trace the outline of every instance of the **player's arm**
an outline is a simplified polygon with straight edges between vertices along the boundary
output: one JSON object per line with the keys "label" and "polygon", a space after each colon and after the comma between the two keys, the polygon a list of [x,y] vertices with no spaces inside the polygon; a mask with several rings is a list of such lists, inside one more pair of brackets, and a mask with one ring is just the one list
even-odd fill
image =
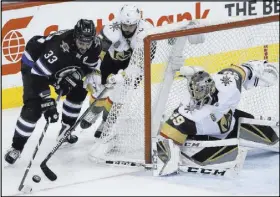
{"label": "player's arm", "polygon": [[100,34],[98,36],[99,40],[100,38],[101,46],[101,51],[99,56],[102,61],[104,59],[104,57],[113,43],[113,40],[112,42],[108,35],[107,26],[104,26],[100,32]]}
{"label": "player's arm", "polygon": [[[37,52],[40,52],[40,55],[37,56],[37,61],[34,61],[32,67],[31,71],[32,81],[33,90],[39,94],[50,91],[49,85],[50,83],[50,78],[53,74],[53,70],[51,69],[51,65],[58,61],[57,55],[55,54],[53,50],[45,46],[43,50]],[[34,54],[34,53],[35,52],[31,53]],[[39,41],[40,43],[40,38]]]}
{"label": "player's arm", "polygon": [[[83,74],[81,73],[80,69],[76,68],[79,66],[74,67],[73,62],[73,58],[69,50],[63,50],[60,44],[66,44],[66,41],[60,40],[61,41],[50,43],[52,44],[47,45],[41,56],[37,60],[31,71],[32,74],[41,80],[39,87],[37,87],[37,91],[44,89],[49,89],[48,85],[53,85],[57,93],[63,92],[62,95],[66,95],[72,88],[76,86],[79,82],[82,83],[81,80]],[[76,75],[73,73],[77,73]]]}
{"label": "player's arm", "polygon": [[244,72],[240,67],[233,65],[230,66],[230,67],[222,69],[222,70],[217,73],[220,74],[227,74],[225,75],[229,74],[234,76],[234,79],[236,83],[236,86],[240,92],[241,92],[243,81],[244,83],[245,77],[246,77]]}
{"label": "player's arm", "polygon": [[267,62],[269,61],[263,60],[251,60],[242,64],[238,66],[232,64],[229,68],[224,69],[219,72],[231,72],[235,75],[236,79],[238,75],[239,81],[239,83],[246,89],[248,89],[259,86],[263,86],[267,87],[275,84],[278,80],[279,76],[279,72],[274,64]]}
{"label": "player's arm", "polygon": [[169,138],[176,142],[178,144],[182,145],[185,141],[186,140],[188,135],[196,135],[197,131],[195,122],[187,118],[181,114],[180,114],[178,110],[180,108],[176,108],[173,113],[165,123],[164,122],[161,128],[160,135],[166,138]]}

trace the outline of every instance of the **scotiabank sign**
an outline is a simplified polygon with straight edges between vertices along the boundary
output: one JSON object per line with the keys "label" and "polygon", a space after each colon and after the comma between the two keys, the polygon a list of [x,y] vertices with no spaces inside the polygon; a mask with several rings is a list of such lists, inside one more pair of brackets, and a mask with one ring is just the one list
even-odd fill
{"label": "scotiabank sign", "polygon": [[[34,16],[27,16],[27,17],[12,19],[10,20],[3,26],[2,31],[2,53],[4,58],[10,62],[11,63],[2,65],[2,75],[13,74],[19,72],[20,68],[20,60],[25,48],[26,41],[23,36],[21,32],[22,29],[27,28],[28,24],[29,24],[33,17]],[[53,25],[48,27],[44,30],[44,35],[48,35],[51,31],[55,31],[59,30],[57,25]]]}
{"label": "scotiabank sign", "polygon": [[[2,52],[3,56],[2,62],[4,63],[2,66],[2,75],[14,74],[20,72],[20,63],[21,57],[25,47],[26,43],[33,35],[25,36],[22,31],[27,28],[35,29],[36,27],[30,25],[31,21],[37,16],[35,15],[30,15],[22,17],[13,18],[7,21],[2,28]],[[146,16],[145,19],[155,26],[159,26],[185,20],[200,19],[205,19],[209,16],[210,9],[202,9],[200,4],[202,3],[198,2],[189,8],[193,11],[181,12],[167,15],[163,15],[157,18]],[[55,24],[55,22],[51,25],[47,25],[39,30],[42,33],[38,33],[38,35],[48,35],[52,32],[56,31],[60,28],[60,24]],[[93,19],[96,25],[97,32],[99,32],[104,24],[104,18],[99,18],[95,20]],[[115,18],[115,13],[110,13],[106,18],[109,22]],[[145,14],[145,9],[141,12]],[[43,20],[42,23],[46,23]],[[72,26],[67,28],[73,28]]]}

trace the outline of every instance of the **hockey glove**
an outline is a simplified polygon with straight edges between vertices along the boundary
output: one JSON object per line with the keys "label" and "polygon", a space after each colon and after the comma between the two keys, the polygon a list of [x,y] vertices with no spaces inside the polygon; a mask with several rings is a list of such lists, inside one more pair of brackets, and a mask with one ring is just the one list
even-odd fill
{"label": "hockey glove", "polygon": [[101,87],[101,76],[100,71],[98,72],[99,71],[95,71],[87,75],[83,83],[83,88],[84,88],[92,94],[99,91]]}
{"label": "hockey glove", "polygon": [[275,85],[277,83],[278,85],[279,76],[279,72],[277,68],[280,65],[269,63],[265,60],[251,60],[247,62],[242,64],[241,65],[242,70],[243,69],[246,74],[246,78],[244,82],[243,83],[243,87],[247,90],[253,87],[261,86],[263,87],[267,87]]}
{"label": "hockey glove", "polygon": [[107,78],[105,86],[107,88],[113,88],[116,84],[120,84],[124,82],[125,73],[122,69],[118,71],[118,74],[110,74]]}
{"label": "hockey glove", "polygon": [[56,101],[52,98],[44,98],[43,100],[42,98],[41,107],[42,113],[44,113],[44,115],[45,119],[51,123],[54,123],[58,121],[59,115],[56,108]]}
{"label": "hockey glove", "polygon": [[58,82],[54,84],[55,90],[58,95],[62,90],[62,96],[64,96],[68,94],[71,90],[77,86],[82,84],[82,80],[78,79],[76,79],[73,75],[69,75],[62,78],[63,79],[58,80]]}

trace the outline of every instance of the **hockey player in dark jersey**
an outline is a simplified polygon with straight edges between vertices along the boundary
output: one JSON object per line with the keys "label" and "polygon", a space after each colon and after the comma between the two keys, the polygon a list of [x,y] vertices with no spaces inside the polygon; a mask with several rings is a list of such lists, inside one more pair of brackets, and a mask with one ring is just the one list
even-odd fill
{"label": "hockey player in dark jersey", "polygon": [[[21,62],[21,69],[23,85],[23,100],[24,104],[16,124],[11,148],[7,152],[4,159],[10,164],[14,164],[19,157],[24,148],[25,144],[35,128],[37,122],[44,113],[45,119],[51,123],[57,122],[59,117],[56,107],[56,101],[50,97],[50,84],[54,87],[57,94],[66,95],[66,98],[63,103],[62,118],[62,127],[58,135],[58,139],[64,136],[65,132],[74,124],[79,115],[84,100],[88,92],[83,87],[83,83],[82,78],[93,71],[98,63],[101,49],[99,40],[96,36],[96,31],[95,26],[92,20],[80,19],[73,29],[65,30],[56,32],[48,36],[35,36],[30,39],[26,46]],[[74,144],[78,140],[77,136],[70,135],[67,141]]]}

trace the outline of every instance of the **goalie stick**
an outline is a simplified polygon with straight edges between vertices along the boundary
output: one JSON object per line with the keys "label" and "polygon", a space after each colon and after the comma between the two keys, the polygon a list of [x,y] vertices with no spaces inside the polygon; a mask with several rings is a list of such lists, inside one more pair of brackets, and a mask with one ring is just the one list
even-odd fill
{"label": "goalie stick", "polygon": [[97,159],[92,159],[90,158],[92,161],[97,163],[100,164],[108,165],[113,166],[117,166],[134,167],[144,167],[146,169],[152,169],[153,165],[151,164],[145,164],[138,162],[129,161],[117,160],[105,160],[101,159],[95,160]]}
{"label": "goalie stick", "polygon": [[76,127],[78,126],[83,119],[95,104],[99,98],[100,98],[104,95],[107,90],[106,86],[98,96],[97,98],[88,108],[81,116],[72,127],[70,127],[68,131],[67,130],[63,138],[61,138],[57,144],[47,156],[42,162],[40,165],[41,170],[42,170],[45,175],[49,180],[54,181],[57,179],[57,175],[47,166],[48,159],[49,160],[59,148],[62,144]]}
{"label": "goalie stick", "polygon": [[[31,159],[30,160],[30,161],[26,169],[22,179],[18,188],[19,191],[22,191],[23,188],[25,192],[31,192],[32,190],[33,189],[29,186],[25,186],[24,183],[27,176],[32,165],[33,160],[34,160],[36,155],[38,151],[45,134],[47,130],[49,125],[49,121],[47,119],[47,123],[46,123],[43,131],[40,137],[37,145],[36,146]],[[62,93],[61,91],[58,97],[57,97],[56,101],[57,103],[60,99],[62,95]]]}

